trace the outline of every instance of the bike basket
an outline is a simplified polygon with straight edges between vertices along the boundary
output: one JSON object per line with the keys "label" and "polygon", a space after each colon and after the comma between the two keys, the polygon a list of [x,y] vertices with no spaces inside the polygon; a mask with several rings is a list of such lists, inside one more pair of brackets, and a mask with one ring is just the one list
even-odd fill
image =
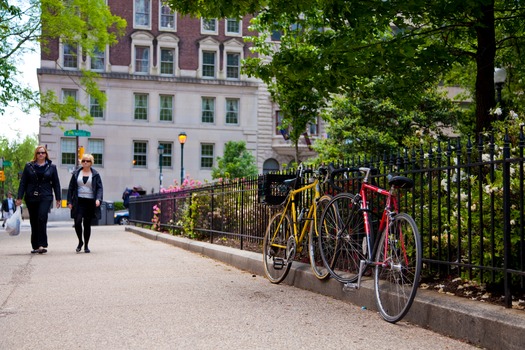
{"label": "bike basket", "polygon": [[285,175],[279,174],[267,174],[259,176],[258,181],[258,201],[263,204],[270,205],[278,205],[282,204],[285,200],[289,191],[288,187],[283,184],[284,180],[291,179],[295,178],[296,176],[292,174]]}

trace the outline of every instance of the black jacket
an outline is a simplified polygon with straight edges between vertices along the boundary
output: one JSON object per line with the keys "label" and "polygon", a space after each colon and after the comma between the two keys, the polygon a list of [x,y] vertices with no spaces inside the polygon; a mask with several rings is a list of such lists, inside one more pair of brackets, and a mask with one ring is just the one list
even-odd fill
{"label": "black jacket", "polygon": [[[82,170],[81,166],[73,172],[69,185],[68,190],[67,201],[67,205],[72,204],[71,219],[75,217],[76,210],[78,203],[78,186],[77,179],[79,174]],[[99,173],[95,169],[91,168],[92,176],[92,190],[94,194],[94,199],[102,202],[103,198],[103,187],[101,177]],[[101,217],[101,210],[100,206],[95,208],[95,214],[98,219],[102,218]]]}
{"label": "black jacket", "polygon": [[49,159],[44,167],[43,172],[37,170],[38,165],[34,162],[29,162],[25,165],[20,182],[18,190],[17,198],[20,199],[24,198],[26,202],[34,202],[42,200],[53,200],[53,191],[56,201],[61,200],[61,190],[60,183],[56,167]]}

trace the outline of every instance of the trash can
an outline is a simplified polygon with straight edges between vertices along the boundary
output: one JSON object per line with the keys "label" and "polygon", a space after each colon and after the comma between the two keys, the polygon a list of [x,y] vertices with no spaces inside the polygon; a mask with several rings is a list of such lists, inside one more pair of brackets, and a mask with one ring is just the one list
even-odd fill
{"label": "trash can", "polygon": [[100,206],[101,213],[101,217],[98,221],[98,225],[110,225],[114,224],[114,202],[108,201],[103,201]]}

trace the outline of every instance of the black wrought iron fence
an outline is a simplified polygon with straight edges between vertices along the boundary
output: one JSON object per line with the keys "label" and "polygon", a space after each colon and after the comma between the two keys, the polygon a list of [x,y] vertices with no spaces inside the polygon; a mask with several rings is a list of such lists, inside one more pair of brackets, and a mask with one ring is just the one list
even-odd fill
{"label": "black wrought iron fence", "polygon": [[[492,137],[481,137],[474,143],[470,140],[453,139],[423,146],[419,149],[372,159],[352,159],[338,165],[345,166],[365,166],[377,168],[380,173],[372,178],[387,189],[386,175],[390,173],[402,174],[415,180],[415,188],[400,195],[401,210],[409,213],[415,218],[420,230],[424,247],[424,266],[426,275],[439,276],[456,276],[501,286],[505,294],[506,305],[511,306],[511,291],[525,292],[525,271],[524,160],[525,138],[522,127],[520,135],[505,135],[498,145]],[[132,222],[151,225],[163,230],[207,237],[212,242],[218,237],[231,237],[239,240],[241,249],[246,241],[261,242],[272,210],[259,202],[257,177],[229,182],[218,182],[192,189],[132,198],[130,202],[130,218]],[[357,193],[360,178],[342,179],[341,183],[348,192]],[[382,210],[380,199],[372,197],[372,212]],[[333,190],[324,187],[331,194],[335,194]]]}

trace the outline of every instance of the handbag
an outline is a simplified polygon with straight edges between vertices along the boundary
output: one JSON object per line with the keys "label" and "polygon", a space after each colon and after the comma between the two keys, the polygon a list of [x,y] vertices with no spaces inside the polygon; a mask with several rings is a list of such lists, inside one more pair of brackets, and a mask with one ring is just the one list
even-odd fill
{"label": "handbag", "polygon": [[16,236],[20,234],[21,220],[21,208],[17,207],[14,212],[12,216],[8,219],[7,220],[5,224],[5,228],[9,235],[12,236]]}

